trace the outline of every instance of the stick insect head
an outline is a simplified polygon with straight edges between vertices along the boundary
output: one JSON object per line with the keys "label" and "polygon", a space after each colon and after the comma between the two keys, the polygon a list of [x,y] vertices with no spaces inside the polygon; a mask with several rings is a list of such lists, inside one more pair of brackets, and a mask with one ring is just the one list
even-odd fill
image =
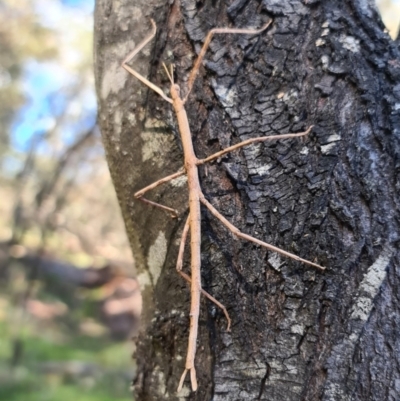
{"label": "stick insect head", "polygon": [[164,62],[163,65],[163,66],[169,79],[171,84],[171,88],[170,90],[172,99],[175,99],[180,97],[180,88],[178,84],[175,84],[174,79],[173,65],[171,63],[170,68],[170,72]]}

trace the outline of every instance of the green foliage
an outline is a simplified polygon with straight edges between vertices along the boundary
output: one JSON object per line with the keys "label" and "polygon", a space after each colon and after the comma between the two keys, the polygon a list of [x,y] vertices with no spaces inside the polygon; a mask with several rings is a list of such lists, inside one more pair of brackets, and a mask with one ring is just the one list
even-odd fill
{"label": "green foliage", "polygon": [[[67,297],[57,297],[56,292],[49,292],[49,285],[44,281],[33,282],[32,297],[45,305],[65,305],[66,311],[61,315],[46,319],[37,317],[29,311],[29,307],[18,301],[24,299],[24,294],[29,283],[24,269],[16,263],[11,263],[7,283],[0,282],[0,400],[9,401],[57,401],[72,400],[131,401],[132,397],[128,387],[134,374],[131,356],[133,343],[128,342],[116,343],[110,339],[107,329],[96,320],[99,313],[99,302],[93,299],[89,290],[83,291],[71,286]],[[90,322],[97,330],[88,333],[83,328],[85,322]],[[20,344],[18,362],[11,364],[14,358],[17,343]]]}
{"label": "green foliage", "polygon": [[73,400],[86,401],[123,401],[132,400],[129,398],[115,396],[104,391],[100,388],[95,391],[89,391],[83,386],[78,386],[70,384],[64,384],[58,385],[49,379],[44,383],[38,380],[38,377],[34,375],[26,375],[28,376],[16,381],[2,384],[0,388],[0,399],[10,401],[69,401]]}
{"label": "green foliage", "polygon": [[[11,318],[12,312],[9,317],[0,321],[0,400],[11,401],[63,401],[77,399],[81,401],[125,401],[132,400],[129,390],[129,383],[132,376],[132,362],[130,358],[130,351],[127,344],[113,343],[106,336],[98,337],[91,337],[80,334],[78,329],[74,335],[61,321],[45,324],[29,319],[24,322],[22,330],[18,332],[23,346],[22,359],[16,368],[10,367],[11,352],[15,331],[15,323]],[[2,298],[2,305],[7,304]]]}

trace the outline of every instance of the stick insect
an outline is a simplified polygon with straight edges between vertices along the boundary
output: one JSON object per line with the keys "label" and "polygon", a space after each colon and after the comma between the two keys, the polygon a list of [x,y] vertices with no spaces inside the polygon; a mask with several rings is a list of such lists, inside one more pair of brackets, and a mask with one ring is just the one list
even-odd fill
{"label": "stick insect", "polygon": [[[194,362],[196,351],[196,343],[198,332],[198,323],[200,307],[200,295],[202,294],[221,308],[227,318],[228,324],[227,330],[230,330],[230,320],[229,315],[225,307],[213,297],[202,289],[200,269],[201,265],[200,245],[201,239],[201,215],[200,204],[202,204],[236,236],[246,240],[251,241],[272,251],[319,269],[324,270],[324,267],[243,233],[218,212],[204,196],[199,182],[198,167],[221,157],[226,154],[248,145],[260,142],[302,137],[308,135],[312,129],[312,125],[305,132],[252,138],[229,147],[203,159],[198,159],[195,154],[187,115],[184,106],[190,94],[203,59],[212,39],[215,34],[233,34],[258,35],[267,29],[271,21],[259,29],[213,28],[207,35],[203,45],[189,76],[185,95],[182,99],[179,85],[174,82],[173,67],[169,70],[163,62],[163,66],[171,84],[170,90],[171,98],[166,95],[162,89],[152,83],[128,65],[135,55],[141,51],[156,35],[156,23],[151,19],[152,31],[122,62],[122,67],[158,94],[169,103],[171,103],[176,115],[183,148],[184,160],[184,165],[182,169],[147,186],[134,194],[135,198],[139,199],[153,206],[163,209],[176,218],[178,212],[171,208],[149,200],[143,197],[145,193],[180,176],[187,175],[189,196],[189,214],[185,223],[180,244],[176,267],[177,272],[191,285],[190,326],[187,355],[185,367],[178,386],[178,392],[182,389],[186,374],[190,372],[192,390],[196,391],[198,387]],[[191,277],[182,271],[184,249],[189,230],[191,239]]]}

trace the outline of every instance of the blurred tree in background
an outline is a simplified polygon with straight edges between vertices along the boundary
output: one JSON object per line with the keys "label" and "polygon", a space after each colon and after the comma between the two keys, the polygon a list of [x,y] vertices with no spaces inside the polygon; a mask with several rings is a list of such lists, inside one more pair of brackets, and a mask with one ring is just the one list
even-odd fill
{"label": "blurred tree in background", "polygon": [[[129,260],[130,256],[120,219],[115,218],[119,213],[104,161],[103,151],[95,125],[96,107],[93,90],[92,63],[92,3],[86,1],[76,2],[81,8],[54,0],[7,0],[2,3],[0,38],[0,97],[3,106],[0,115],[2,164],[4,188],[9,184],[10,201],[3,204],[2,238],[12,237],[13,242],[33,248],[42,247],[78,264],[104,263],[104,259],[118,259]],[[92,259],[101,256],[103,260],[97,262]]]}
{"label": "blurred tree in background", "polygon": [[[10,126],[17,111],[24,103],[24,98],[21,90],[20,83],[23,65],[29,58],[44,59],[47,57],[54,57],[56,52],[55,43],[55,38],[51,31],[40,25],[37,21],[33,13],[32,5],[29,1],[19,0],[12,1],[8,0],[3,0],[0,5],[0,64],[1,68],[0,73],[0,99],[2,106],[0,110],[0,137],[1,143],[0,152],[3,153],[7,150],[10,143],[9,132]],[[43,46],[39,45],[43,42]]]}
{"label": "blurred tree in background", "polygon": [[104,158],[104,153],[96,125],[96,106],[93,84],[92,60],[93,0],[1,0],[0,5],[0,181],[2,197],[0,209],[0,400],[65,400],[79,396],[79,400],[130,400],[129,379],[132,374],[131,347],[130,343],[115,344],[115,339],[126,340],[133,331],[140,311],[140,295],[134,276],[133,263],[119,209]]}

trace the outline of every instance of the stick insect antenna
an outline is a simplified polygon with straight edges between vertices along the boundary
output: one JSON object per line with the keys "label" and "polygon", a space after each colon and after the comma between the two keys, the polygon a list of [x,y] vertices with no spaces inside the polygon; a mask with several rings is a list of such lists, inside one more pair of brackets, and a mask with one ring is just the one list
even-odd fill
{"label": "stick insect antenna", "polygon": [[173,67],[171,63],[171,73],[168,69],[164,62],[162,64],[165,71],[168,77],[171,84],[172,85],[174,84],[173,75]]}

